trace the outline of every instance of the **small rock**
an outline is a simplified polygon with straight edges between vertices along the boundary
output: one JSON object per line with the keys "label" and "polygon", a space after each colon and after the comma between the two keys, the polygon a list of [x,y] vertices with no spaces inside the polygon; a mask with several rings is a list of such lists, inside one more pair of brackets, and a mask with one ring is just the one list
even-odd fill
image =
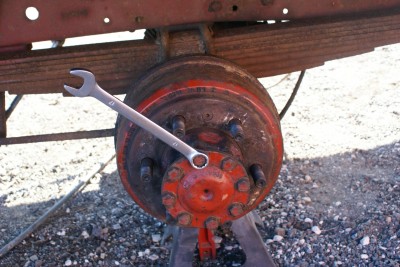
{"label": "small rock", "polygon": [[161,235],[159,234],[153,234],[152,237],[152,241],[156,243],[160,242],[161,238]]}
{"label": "small rock", "polygon": [[157,260],[158,258],[159,260],[159,256],[158,256],[154,254],[153,254],[148,257],[148,258],[153,261]]}
{"label": "small rock", "polygon": [[313,226],[311,229],[315,234],[320,235],[321,233],[321,231],[319,227],[317,226]]}
{"label": "small rock", "polygon": [[105,259],[106,258],[106,254],[105,253],[101,253],[100,256],[101,259]]}
{"label": "small rock", "polygon": [[118,266],[121,264],[117,261],[114,261],[115,265]]}
{"label": "small rock", "polygon": [[338,221],[339,219],[339,215],[337,215],[334,217],[334,221]]}
{"label": "small rock", "polygon": [[392,218],[388,216],[386,218],[386,223],[390,224],[392,222]]}
{"label": "small rock", "polygon": [[31,263],[30,261],[27,261],[24,265],[23,267],[29,267]]}
{"label": "small rock", "polygon": [[213,241],[217,244],[220,244],[222,242],[223,238],[219,236],[214,236],[212,237]]}
{"label": "small rock", "polygon": [[143,257],[144,256],[144,252],[140,251],[138,253],[138,257]]}
{"label": "small rock", "polygon": [[360,258],[361,256],[361,259],[365,259],[364,260],[369,258],[370,257],[366,254],[361,254]]}
{"label": "small rock", "polygon": [[337,207],[341,205],[341,202],[339,201],[335,203],[335,207],[336,205]]}
{"label": "small rock", "polygon": [[117,230],[121,229],[121,225],[119,224],[115,224],[111,227],[115,230]]}
{"label": "small rock", "polygon": [[284,228],[277,227],[276,229],[275,227],[275,233],[278,235],[283,237],[284,235],[285,237],[285,232],[286,232]]}
{"label": "small rock", "polygon": [[29,259],[32,261],[37,261],[38,260],[38,256],[36,255],[32,255]]}
{"label": "small rock", "polygon": [[360,241],[360,244],[363,246],[369,245],[370,244],[370,240],[369,236],[367,236],[363,237]]}
{"label": "small rock", "polygon": [[234,248],[231,246],[225,246],[225,250],[230,251]]}
{"label": "small rock", "polygon": [[307,244],[305,251],[306,249],[306,253],[311,254],[313,253],[313,250],[311,246]]}
{"label": "small rock", "polygon": [[306,223],[312,223],[313,221],[313,220],[309,218],[305,218],[304,221]]}
{"label": "small rock", "polygon": [[312,201],[310,197],[304,197],[302,198],[305,203],[306,204],[310,204]]}
{"label": "small rock", "polygon": [[279,235],[275,235],[273,238],[273,239],[275,242],[279,242],[283,240],[283,237]]}
{"label": "small rock", "polygon": [[71,266],[72,265],[72,261],[69,259],[65,261],[64,265],[67,266]]}
{"label": "small rock", "polygon": [[68,213],[70,213],[70,208],[67,208],[65,212]]}
{"label": "small rock", "polygon": [[81,235],[85,238],[83,239],[86,239],[90,237],[90,236],[87,231],[83,231]]}
{"label": "small rock", "polygon": [[306,175],[304,179],[306,183],[311,183],[312,179],[310,175]]}
{"label": "small rock", "polygon": [[150,255],[150,249],[147,249],[143,252],[147,255]]}
{"label": "small rock", "polygon": [[[57,235],[61,236],[65,236],[66,232],[65,233],[65,229],[60,230],[62,231],[57,232]],[[71,264],[72,264],[72,263],[71,262]]]}

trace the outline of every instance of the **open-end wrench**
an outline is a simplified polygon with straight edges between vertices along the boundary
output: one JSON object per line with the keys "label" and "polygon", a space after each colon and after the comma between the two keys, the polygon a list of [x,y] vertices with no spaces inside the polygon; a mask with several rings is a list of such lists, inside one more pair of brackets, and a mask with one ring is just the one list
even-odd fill
{"label": "open-end wrench", "polygon": [[193,167],[197,169],[201,169],[207,166],[209,161],[208,156],[199,152],[169,132],[136,111],[102,89],[96,82],[94,74],[87,70],[81,69],[71,69],[70,74],[83,78],[84,82],[81,88],[77,89],[64,84],[65,89],[74,96],[81,97],[91,96],[97,99],[126,118],[155,136],[159,139],[185,156]]}

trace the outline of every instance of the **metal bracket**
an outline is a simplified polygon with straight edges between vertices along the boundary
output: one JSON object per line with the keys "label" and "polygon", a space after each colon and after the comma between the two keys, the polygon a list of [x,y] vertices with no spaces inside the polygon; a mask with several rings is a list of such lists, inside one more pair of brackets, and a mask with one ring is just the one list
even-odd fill
{"label": "metal bracket", "polygon": [[[261,236],[256,227],[256,223],[259,221],[256,214],[251,212],[239,219],[232,222],[231,229],[246,255],[246,260],[243,267],[274,267],[276,266],[271,257],[263,241]],[[198,239],[199,230],[203,230],[196,228],[178,228],[173,234],[173,245],[170,258],[169,266],[174,267],[192,267],[193,255]]]}

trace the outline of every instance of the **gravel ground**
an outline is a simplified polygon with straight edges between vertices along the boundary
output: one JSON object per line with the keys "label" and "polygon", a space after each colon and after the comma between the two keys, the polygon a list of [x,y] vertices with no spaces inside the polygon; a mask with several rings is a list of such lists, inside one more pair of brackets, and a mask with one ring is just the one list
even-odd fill
{"label": "gravel ground", "polygon": [[[257,209],[265,225],[259,230],[276,263],[281,266],[400,266],[400,76],[400,44],[381,48],[372,53],[328,63],[324,66],[308,71],[297,98],[282,123],[285,146],[285,160],[277,185]],[[0,260],[0,266],[164,266],[168,262],[171,240],[161,247],[160,241],[165,225],[145,214],[130,198],[120,184],[115,165],[113,162],[72,200],[48,220],[40,229]],[[113,138],[8,146],[0,147],[0,246],[5,245],[72,188],[78,180],[113,154]],[[92,99],[63,98],[59,95],[26,96],[9,121],[9,136],[113,127],[117,115]],[[222,238],[217,261],[200,264],[195,260],[193,265],[216,266],[239,266],[244,260],[243,252],[228,229],[221,229],[217,234]],[[268,89],[280,110],[298,76],[292,73],[281,83]],[[285,76],[262,79],[267,89]]]}

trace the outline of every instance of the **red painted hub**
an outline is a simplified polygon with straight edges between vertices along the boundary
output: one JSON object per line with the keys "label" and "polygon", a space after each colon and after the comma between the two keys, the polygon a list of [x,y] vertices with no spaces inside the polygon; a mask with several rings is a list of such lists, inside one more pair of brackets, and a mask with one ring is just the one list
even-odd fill
{"label": "red painted hub", "polygon": [[[182,158],[173,163],[164,176],[162,188],[163,203],[169,213],[176,218],[183,214],[190,217],[189,224],[181,224],[178,219],[178,223],[182,226],[202,227],[213,228],[208,226],[206,222],[216,221],[215,225],[234,219],[245,213],[245,207],[250,198],[250,182],[245,169],[243,165],[237,160],[228,155],[217,152],[208,152],[209,160],[209,165],[205,168],[200,170],[192,168],[187,160]],[[239,190],[239,183],[247,184],[247,190]],[[180,175],[174,175],[179,171]]]}
{"label": "red painted hub", "polygon": [[207,56],[194,56],[174,59],[151,70],[135,84],[131,91],[126,95],[125,103],[134,108],[190,145],[209,156],[210,160],[209,166],[201,170],[193,169],[185,158],[173,149],[122,117],[117,120],[116,144],[118,167],[122,182],[130,195],[145,211],[162,220],[183,226],[215,228],[222,223],[241,217],[256,207],[265,197],[273,186],[278,176],[282,161],[283,148],[279,120],[276,110],[269,96],[257,79],[230,62]]}

